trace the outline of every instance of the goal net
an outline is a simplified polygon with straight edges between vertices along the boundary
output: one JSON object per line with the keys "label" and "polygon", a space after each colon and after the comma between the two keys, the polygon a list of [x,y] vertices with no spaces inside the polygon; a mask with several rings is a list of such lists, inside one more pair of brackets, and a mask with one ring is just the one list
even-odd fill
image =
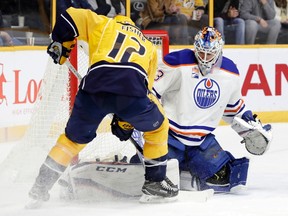
{"label": "goal net", "polygon": [[[35,178],[38,173],[39,167],[45,159],[48,153],[57,140],[60,134],[64,132],[65,126],[71,110],[77,90],[78,84],[78,80],[69,70],[66,65],[57,65],[52,62],[51,58],[49,58],[44,76],[42,82],[41,87],[28,129],[20,143],[14,146],[8,156],[0,165],[1,173],[0,178],[5,178],[8,182],[15,181],[20,182],[29,181]],[[115,154],[120,161],[125,157],[128,161],[136,152],[135,147],[128,141],[124,142],[120,142],[118,138],[111,134],[110,126],[111,120],[107,115],[97,130],[97,137],[82,150],[74,162],[82,161],[106,161],[115,160]],[[160,59],[161,57],[169,52],[169,40],[168,35],[165,31],[147,30],[143,33],[157,46]],[[83,76],[86,74],[88,67],[88,57],[85,53],[81,44],[77,44],[77,48],[73,49],[70,59],[71,62],[78,72]]]}

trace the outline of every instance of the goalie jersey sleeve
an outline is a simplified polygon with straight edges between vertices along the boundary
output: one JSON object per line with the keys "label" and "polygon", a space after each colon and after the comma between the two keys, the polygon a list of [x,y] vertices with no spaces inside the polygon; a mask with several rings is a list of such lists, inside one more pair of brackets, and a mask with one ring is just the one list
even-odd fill
{"label": "goalie jersey sleeve", "polygon": [[207,135],[214,131],[223,117],[229,124],[235,116],[240,115],[245,111],[245,104],[241,97],[239,73],[237,67],[230,59],[223,57],[221,68],[214,68],[212,73],[202,76],[197,65],[197,61],[193,51],[189,49],[173,52],[165,56],[163,61],[159,63],[158,69],[154,85],[154,90],[161,102],[169,119],[170,129],[170,133],[183,143],[190,146],[200,145]]}
{"label": "goalie jersey sleeve", "polygon": [[59,42],[70,41],[77,37],[79,41],[83,41],[88,44],[89,62],[90,69],[87,74],[82,80],[80,87],[86,91],[91,93],[104,92],[116,93],[121,95],[143,97],[147,95],[148,90],[152,90],[157,64],[157,50],[153,43],[147,39],[128,17],[131,22],[124,23],[120,22],[115,19],[100,15],[90,10],[72,8],[68,8],[66,12],[61,15],[57,20],[52,33],[52,39]]}

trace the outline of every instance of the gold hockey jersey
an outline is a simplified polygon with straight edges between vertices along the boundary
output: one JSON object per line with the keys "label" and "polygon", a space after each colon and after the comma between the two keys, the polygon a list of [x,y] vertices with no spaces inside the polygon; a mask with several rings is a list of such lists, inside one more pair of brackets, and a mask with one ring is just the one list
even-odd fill
{"label": "gold hockey jersey", "polygon": [[81,88],[91,93],[104,92],[108,92],[131,96],[137,96],[141,97],[147,95],[147,91],[152,89],[154,79],[157,65],[157,51],[155,46],[143,34],[128,17],[124,17],[109,18],[105,16],[99,15],[92,11],[84,9],[77,9],[71,7],[57,19],[55,26],[52,33],[52,39],[61,43],[67,41],[71,41],[75,38],[87,42],[89,46],[89,69],[87,74],[83,79],[80,85]]}

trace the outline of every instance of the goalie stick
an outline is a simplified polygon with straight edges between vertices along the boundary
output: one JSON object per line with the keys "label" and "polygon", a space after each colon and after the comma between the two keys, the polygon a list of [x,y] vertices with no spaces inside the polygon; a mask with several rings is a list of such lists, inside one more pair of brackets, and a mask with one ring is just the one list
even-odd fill
{"label": "goalie stick", "polygon": [[[179,193],[176,199],[180,201],[188,201],[201,202],[205,202],[214,195],[214,190],[212,189],[206,189],[208,190],[198,191],[179,191]],[[144,160],[143,151],[142,147],[138,144],[136,140],[131,137],[130,136],[129,140],[134,146],[136,149],[137,154],[143,166],[144,166]],[[76,77],[79,81],[83,78],[82,77],[79,73],[74,67],[68,59],[67,59],[65,63],[66,65],[69,69]],[[162,202],[168,202],[164,199],[157,199],[151,200],[147,197],[143,198],[141,197],[139,201],[142,203],[146,203],[157,202],[157,203]],[[112,117],[110,113],[110,118],[112,118]]]}

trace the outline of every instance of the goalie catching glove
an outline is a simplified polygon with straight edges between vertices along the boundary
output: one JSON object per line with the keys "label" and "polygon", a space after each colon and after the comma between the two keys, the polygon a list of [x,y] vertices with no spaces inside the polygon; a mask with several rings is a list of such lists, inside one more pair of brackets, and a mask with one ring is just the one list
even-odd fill
{"label": "goalie catching glove", "polygon": [[270,143],[272,139],[272,133],[271,129],[272,129],[271,125],[269,124],[263,126],[260,121],[261,120],[257,119],[257,115],[252,115],[252,111],[248,111],[243,114],[242,118],[236,117],[235,116],[231,126],[243,139],[240,143],[245,143],[245,147],[248,152],[254,155],[262,155],[268,150]]}
{"label": "goalie catching glove", "polygon": [[124,141],[128,140],[131,136],[133,132],[134,127],[130,124],[129,123],[124,121],[121,119],[115,114],[114,113],[113,118],[111,124],[111,130],[113,135],[117,136],[120,140],[120,141]]}
{"label": "goalie catching glove", "polygon": [[71,50],[73,49],[76,43],[76,42],[74,39],[73,41],[69,41],[61,43],[54,41],[49,45],[47,49],[47,53],[51,56],[54,61],[55,64],[60,64],[60,65],[64,64],[66,60],[70,55]]}

